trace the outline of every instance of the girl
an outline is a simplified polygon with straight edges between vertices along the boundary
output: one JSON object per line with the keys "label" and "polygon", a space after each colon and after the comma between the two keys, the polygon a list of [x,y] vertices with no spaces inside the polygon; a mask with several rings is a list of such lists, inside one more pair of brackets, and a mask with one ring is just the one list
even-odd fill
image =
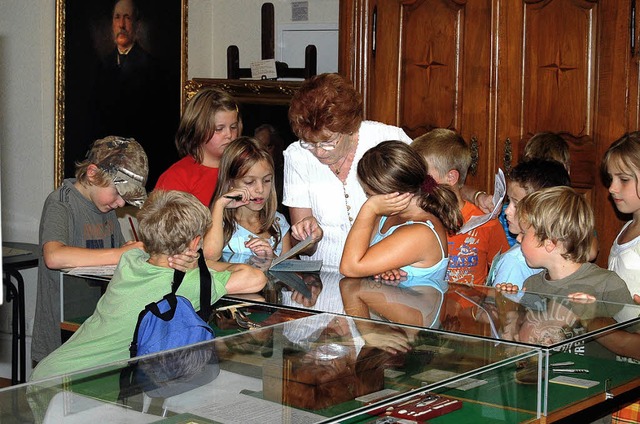
{"label": "girl", "polygon": [[347,237],[340,266],[341,273],[348,277],[360,277],[377,274],[394,269],[402,269],[409,277],[418,276],[434,280],[443,287],[448,262],[447,251],[447,235],[458,231],[463,222],[455,194],[450,188],[439,185],[428,175],[425,163],[408,145],[399,141],[386,141],[367,151],[359,162],[357,168],[357,176],[368,198],[359,213]]}
{"label": "girl", "polygon": [[[624,214],[630,214],[633,218],[625,224],[613,243],[608,260],[608,269],[616,272],[625,282],[635,301],[640,302],[638,295],[640,291],[640,190],[638,186],[638,177],[640,173],[640,132],[630,132],[614,142],[605,153],[602,163],[602,169],[606,177],[610,195],[618,211]],[[640,360],[640,334],[623,331],[619,331],[597,340],[618,355]],[[611,423],[635,422],[636,412],[639,407],[637,402],[613,413]],[[628,320],[637,316],[637,311],[633,314],[633,308],[624,308],[614,317],[618,322]],[[580,293],[573,296],[584,295]]]}
{"label": "girl", "polygon": [[178,152],[182,159],[174,164],[160,176],[156,185],[156,189],[185,191],[195,195],[205,206],[209,206],[218,180],[218,170],[223,150],[230,142],[238,137],[241,132],[241,123],[237,103],[234,98],[224,91],[214,88],[207,88],[200,91],[188,102],[180,122],[176,135],[175,142]]}
{"label": "girl", "polygon": [[207,258],[220,259],[222,252],[263,255],[268,256],[279,255],[292,247],[291,234],[303,239],[312,234],[314,243],[307,250],[315,249],[315,243],[322,238],[322,232],[316,224],[317,229],[312,233],[307,225],[299,225],[291,229],[285,217],[277,211],[277,199],[274,182],[274,169],[273,160],[268,151],[263,148],[257,140],[249,137],[240,137],[228,145],[222,156],[220,164],[220,175],[211,207],[213,225],[205,237],[204,252]]}
{"label": "girl", "polygon": [[625,224],[613,243],[608,260],[608,268],[616,272],[626,283],[631,294],[640,294],[640,191],[638,185],[638,176],[640,172],[640,132],[632,132],[615,141],[606,152],[603,159],[603,169],[608,178],[609,191],[616,208],[622,213],[631,215],[632,219]]}

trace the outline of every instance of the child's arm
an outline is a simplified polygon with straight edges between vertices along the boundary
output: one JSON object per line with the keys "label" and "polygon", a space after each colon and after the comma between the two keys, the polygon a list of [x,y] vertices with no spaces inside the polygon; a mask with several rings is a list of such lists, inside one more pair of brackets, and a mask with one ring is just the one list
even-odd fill
{"label": "child's arm", "polygon": [[474,204],[478,207],[485,213],[490,213],[494,207],[493,200],[492,196],[485,192],[469,186],[463,185],[460,190],[461,195],[463,199]]}
{"label": "child's arm", "polygon": [[[615,330],[596,338],[597,341],[605,347],[618,355],[629,357],[640,360],[640,334],[621,330]],[[606,326],[615,324],[616,322],[613,318],[603,317],[590,320],[587,326],[589,331],[595,330]]]}
{"label": "child's arm", "polygon": [[122,254],[130,249],[137,248],[144,249],[142,242],[129,242],[119,248],[92,249],[79,247],[68,246],[58,241],[49,241],[44,244],[43,249],[43,258],[47,267],[51,269],[60,269],[77,267],[82,266],[89,266],[112,265],[117,264]]}
{"label": "child's arm", "polygon": [[222,263],[220,262],[207,261],[208,267],[217,271],[230,271],[231,275],[225,286],[228,294],[234,294],[255,293],[260,291],[265,286],[267,279],[264,273],[260,270],[245,264]]}
{"label": "child's arm", "polygon": [[211,227],[204,237],[203,246],[203,251],[206,259],[217,261],[222,255],[222,251],[224,247],[223,218],[224,211],[227,207],[234,208],[248,204],[249,200],[236,200],[231,197],[238,196],[243,196],[243,190],[233,190],[215,200],[211,210],[212,212],[212,223]]}
{"label": "child's arm", "polygon": [[[424,249],[415,243],[423,244],[425,240],[413,240],[407,237],[406,228],[400,228],[392,235],[370,247],[369,244],[379,216],[394,214],[406,208],[412,197],[411,193],[379,195],[370,197],[362,207],[348,235],[346,240],[340,265],[340,272],[347,277],[364,277],[404,266],[421,260],[419,253]],[[393,252],[392,256],[388,252]]]}

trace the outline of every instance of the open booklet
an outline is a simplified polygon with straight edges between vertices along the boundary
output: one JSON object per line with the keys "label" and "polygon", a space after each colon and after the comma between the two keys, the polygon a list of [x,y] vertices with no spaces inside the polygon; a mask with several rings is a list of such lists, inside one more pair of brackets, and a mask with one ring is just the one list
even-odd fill
{"label": "open booklet", "polygon": [[103,266],[93,266],[77,267],[69,269],[62,270],[66,272],[70,275],[81,276],[95,277],[99,277],[103,279],[110,279],[114,274],[117,265],[105,265]]}
{"label": "open booklet", "polygon": [[502,170],[498,168],[498,172],[495,177],[494,192],[493,198],[494,208],[490,213],[478,216],[472,216],[461,228],[458,233],[459,234],[466,233],[479,226],[498,216],[502,209],[502,204],[506,191],[506,183],[504,174]]}
{"label": "open booklet", "polygon": [[285,272],[283,271],[296,272],[319,272],[323,264],[321,260],[304,260],[290,259],[313,243],[312,237],[308,236],[307,238],[299,243],[293,248],[273,260],[268,270]]}

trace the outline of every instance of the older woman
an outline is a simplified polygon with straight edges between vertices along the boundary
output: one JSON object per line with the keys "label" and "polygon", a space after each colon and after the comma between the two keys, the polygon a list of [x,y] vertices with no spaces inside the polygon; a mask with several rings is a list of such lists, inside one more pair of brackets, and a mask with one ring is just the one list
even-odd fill
{"label": "older woman", "polygon": [[363,121],[362,99],[349,81],[339,74],[321,74],[305,81],[291,101],[289,112],[291,127],[300,140],[290,145],[284,153],[284,190],[283,203],[289,207],[291,222],[296,223],[304,221],[305,234],[292,232],[293,237],[300,240],[319,226],[323,229],[324,235],[311,259],[323,259],[325,265],[338,267],[347,235],[366,197],[355,172],[359,160],[367,150],[385,140],[399,140],[410,144],[411,140],[400,128],[371,121]]}

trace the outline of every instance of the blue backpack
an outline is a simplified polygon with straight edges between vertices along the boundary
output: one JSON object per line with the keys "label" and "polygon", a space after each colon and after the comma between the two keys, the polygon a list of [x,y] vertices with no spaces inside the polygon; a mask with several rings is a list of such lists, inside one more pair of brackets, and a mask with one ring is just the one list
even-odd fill
{"label": "blue backpack", "polygon": [[[176,294],[185,273],[175,270],[171,291],[160,300],[149,304],[140,312],[129,349],[131,358],[153,353],[177,348],[212,339],[216,336],[207,321],[211,313],[211,275],[201,250],[198,261],[200,272],[200,310],[197,314],[190,301],[184,297]],[[122,371],[120,379],[120,398],[125,401],[127,397],[143,391],[152,397],[166,397],[173,396],[211,381],[218,375],[217,358],[211,345],[183,349],[179,351],[162,355],[158,358],[139,360],[132,363]]]}

